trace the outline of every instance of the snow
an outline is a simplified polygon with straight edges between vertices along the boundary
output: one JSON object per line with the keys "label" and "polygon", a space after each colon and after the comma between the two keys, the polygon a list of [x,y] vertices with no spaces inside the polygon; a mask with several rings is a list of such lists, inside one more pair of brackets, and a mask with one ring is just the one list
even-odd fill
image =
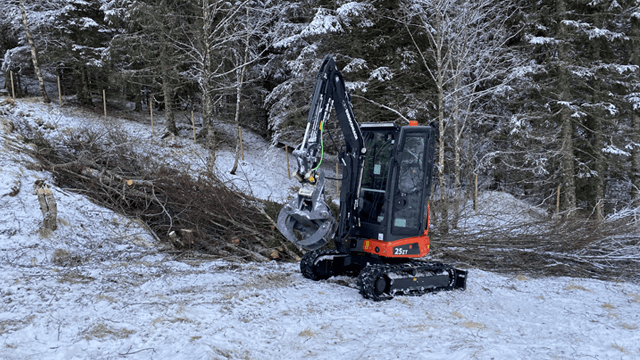
{"label": "snow", "polygon": [[386,67],[381,67],[377,68],[371,72],[369,79],[370,80],[374,79],[382,82],[392,80],[395,74],[389,69],[391,68],[384,66]]}
{"label": "snow", "polygon": [[368,82],[358,81],[352,82],[346,81],[345,84],[346,89],[350,92],[357,91],[366,92],[367,90]]}
{"label": "snow", "polygon": [[631,93],[633,94],[629,94],[626,98],[632,106],[634,111],[640,109],[640,93]]}
{"label": "snow", "polygon": [[[640,357],[640,284],[559,277],[529,278],[520,274],[502,275],[470,268],[466,291],[444,292],[417,297],[401,297],[378,303],[361,298],[353,278],[343,277],[317,282],[302,278],[297,264],[272,262],[243,264],[213,259],[203,255],[176,257],[150,235],[141,224],[93,204],[80,195],[52,186],[51,174],[39,170],[34,160],[19,151],[24,145],[15,133],[0,130],[0,337],[1,359],[202,359],[299,359],[306,358],[411,359],[437,358],[458,359],[549,359],[631,359]],[[264,141],[246,131],[243,135],[248,143],[242,168],[255,194],[276,198],[287,192],[288,181],[282,167],[284,155],[279,149],[260,148]],[[20,99],[14,108],[0,107],[0,118],[34,120],[40,119],[56,126],[45,135],[54,140],[56,133],[86,126],[105,127],[99,116]],[[164,140],[150,134],[149,125],[110,118],[109,126],[120,126],[141,141],[140,151],[158,152],[175,166],[200,166],[192,159],[204,152],[184,138]],[[32,186],[37,179],[50,184],[58,204],[58,229],[49,234],[40,230],[42,216]],[[486,193],[476,223],[492,221],[489,204],[514,207],[514,216],[536,216],[538,210],[502,193]],[[256,190],[262,182],[270,191]],[[179,152],[170,151],[176,144],[182,146]],[[218,163],[219,169],[226,169],[227,163]],[[432,239],[432,247],[438,247],[437,239]],[[224,160],[228,155],[221,151],[219,157]]]}
{"label": "snow", "polygon": [[627,156],[628,157],[632,155],[630,153],[620,149],[612,144],[608,144],[604,149],[603,147],[602,152],[610,154],[615,155]]}
{"label": "snow", "polygon": [[548,37],[528,36],[528,40],[530,44],[539,45],[550,44],[554,44],[559,43],[557,42],[559,41],[554,38],[550,37]]}
{"label": "snow", "polygon": [[628,72],[633,72],[638,70],[639,66],[635,65],[631,65],[611,64],[601,64],[601,65],[597,67],[600,68],[605,69],[610,71],[614,71],[621,75],[622,75]]}
{"label": "snow", "polygon": [[349,26],[353,23],[354,19],[360,21],[359,26],[364,28],[373,26],[375,24],[365,16],[369,13],[375,11],[375,8],[371,4],[356,2],[349,2],[336,9],[336,12],[341,20],[348,26]]}
{"label": "snow", "polygon": [[345,31],[340,24],[338,17],[330,13],[330,10],[322,8],[319,8],[310,24],[299,34],[303,37],[331,33],[342,33]]}
{"label": "snow", "polygon": [[366,63],[366,60],[357,58],[350,60],[350,63],[345,66],[342,71],[345,73],[357,72],[357,71],[369,69]]}
{"label": "snow", "polygon": [[622,33],[615,32],[605,29],[597,28],[586,22],[581,21],[569,20],[561,20],[564,25],[573,27],[579,29],[583,31],[589,36],[589,40],[596,38],[604,38],[609,41],[613,41],[619,39],[626,40],[630,39]]}
{"label": "snow", "polygon": [[461,219],[457,231],[464,233],[478,233],[495,229],[504,229],[506,233],[517,235],[535,232],[537,225],[531,225],[539,223],[547,217],[546,212],[527,203],[517,199],[512,195],[503,192],[489,191],[479,192],[478,199],[478,212],[475,211],[472,200],[467,201],[461,211]]}

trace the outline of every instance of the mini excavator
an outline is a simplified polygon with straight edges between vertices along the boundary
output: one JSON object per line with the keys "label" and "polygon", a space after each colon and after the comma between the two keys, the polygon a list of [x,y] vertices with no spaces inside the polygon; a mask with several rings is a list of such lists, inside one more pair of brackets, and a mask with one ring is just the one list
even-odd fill
{"label": "mini excavator", "polygon": [[[440,290],[465,289],[467,272],[445,264],[418,260],[429,252],[429,204],[435,147],[436,129],[431,126],[417,126],[417,122],[411,121],[409,126],[399,126],[394,123],[357,123],[343,77],[337,69],[335,61],[329,54],[324,60],[318,74],[303,140],[293,152],[298,168],[295,175],[301,186],[295,198],[283,206],[278,216],[277,227],[285,237],[299,247],[309,250],[302,258],[300,268],[304,277],[314,280],[319,280],[341,275],[356,276],[360,293],[366,298],[378,301],[391,299],[395,295],[417,295]],[[339,205],[339,222],[334,217],[325,199],[325,173],[320,167],[324,153],[323,128],[334,106],[345,141],[338,150],[338,160],[343,167]],[[333,239],[336,249],[320,249]]]}

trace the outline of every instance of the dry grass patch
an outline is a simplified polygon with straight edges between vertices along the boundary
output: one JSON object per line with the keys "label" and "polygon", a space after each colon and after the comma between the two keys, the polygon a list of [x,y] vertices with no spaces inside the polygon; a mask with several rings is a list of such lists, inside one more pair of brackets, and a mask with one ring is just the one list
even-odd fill
{"label": "dry grass patch", "polygon": [[82,265],[83,261],[82,257],[78,255],[75,255],[66,250],[62,249],[56,249],[52,256],[52,263],[58,266],[64,267],[77,266]]}
{"label": "dry grass patch", "polygon": [[311,328],[307,328],[299,333],[299,335],[300,337],[315,338],[316,334],[309,329]]}
{"label": "dry grass patch", "polygon": [[408,327],[408,331],[411,332],[421,332],[423,331],[428,327],[424,324],[420,324],[418,325],[413,325]]}
{"label": "dry grass patch", "polygon": [[413,304],[410,300],[405,297],[396,297],[395,300],[405,305],[409,306],[413,306]]}
{"label": "dry grass patch", "polygon": [[292,284],[291,273],[286,273],[272,272],[274,273],[269,273],[252,278],[250,281],[243,284],[244,287],[249,288],[263,289],[268,288],[270,289],[275,288],[279,288],[288,286]]}
{"label": "dry grass patch", "polygon": [[615,307],[615,306],[609,303],[606,303],[600,306],[605,309],[610,311],[616,308]]}
{"label": "dry grass patch", "polygon": [[638,329],[638,326],[635,324],[633,324],[621,323],[620,326],[625,329],[630,330],[634,330]]}
{"label": "dry grass patch", "polygon": [[135,330],[130,330],[126,328],[119,329],[102,323],[98,323],[91,326],[85,330],[79,333],[84,339],[89,340],[100,339],[98,340],[107,339],[122,339],[126,338],[135,333]]}
{"label": "dry grass patch", "polygon": [[611,347],[625,354],[628,354],[627,350],[623,348],[623,347],[619,345],[614,342],[614,343],[611,344]]}
{"label": "dry grass patch", "polygon": [[95,297],[99,300],[97,301],[101,301],[103,300],[108,302],[111,303],[109,304],[118,302],[118,300],[113,297],[106,295],[105,295],[102,293],[101,293]]}
{"label": "dry grass patch", "polygon": [[580,285],[578,285],[572,282],[568,285],[564,287],[564,290],[580,290],[589,292],[593,292],[593,291],[584,287]]}
{"label": "dry grass patch", "polygon": [[486,327],[484,324],[476,322],[470,321],[466,321],[462,322],[462,324],[465,328],[470,329],[486,329]]}
{"label": "dry grass patch", "polygon": [[186,317],[179,317],[171,318],[159,317],[152,321],[151,325],[161,324],[166,323],[173,323],[171,324],[180,323],[195,323],[194,321]]}
{"label": "dry grass patch", "polygon": [[17,331],[22,329],[30,324],[35,317],[35,315],[30,316],[23,319],[9,319],[0,321],[0,335],[11,332]]}
{"label": "dry grass patch", "polygon": [[95,280],[95,278],[88,276],[86,276],[78,272],[68,272],[63,274],[58,278],[57,282],[60,283],[78,284],[79,283],[87,283],[91,282]]}
{"label": "dry grass patch", "polygon": [[465,317],[460,313],[456,311],[454,311],[453,310],[452,315],[455,317],[459,319],[464,319]]}

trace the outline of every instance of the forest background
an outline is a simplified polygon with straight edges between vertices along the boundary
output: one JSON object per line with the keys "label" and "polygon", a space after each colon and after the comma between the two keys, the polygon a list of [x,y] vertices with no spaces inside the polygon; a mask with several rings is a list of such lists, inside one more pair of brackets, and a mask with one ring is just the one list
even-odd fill
{"label": "forest background", "polygon": [[[393,121],[402,125],[413,119],[424,125],[436,122],[439,137],[432,205],[436,223],[443,234],[457,227],[461,207],[478,189],[504,191],[560,217],[579,217],[596,221],[640,206],[640,1],[560,0],[523,1],[471,0],[340,1],[90,0],[0,0],[0,47],[5,93],[18,97],[37,95],[50,102],[44,83],[58,83],[66,101],[101,111],[103,91],[107,99],[121,99],[135,104],[135,112],[163,111],[167,132],[177,134],[181,128],[192,126],[188,114],[194,110],[203,121],[197,136],[208,149],[210,170],[215,162],[216,144],[221,141],[213,120],[237,124],[239,139],[243,127],[257,132],[278,146],[294,147],[302,138],[316,73],[326,53],[333,55],[346,80],[357,119],[361,122]],[[327,132],[339,143],[340,131],[334,118]],[[24,78],[38,79],[40,86],[35,88]]]}

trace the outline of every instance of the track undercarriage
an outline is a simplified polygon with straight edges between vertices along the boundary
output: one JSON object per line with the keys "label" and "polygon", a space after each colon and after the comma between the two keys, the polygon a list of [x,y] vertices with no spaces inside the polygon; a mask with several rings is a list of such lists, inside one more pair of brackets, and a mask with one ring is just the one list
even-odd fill
{"label": "track undercarriage", "polygon": [[314,280],[328,279],[333,276],[344,275],[358,277],[357,282],[359,290],[363,297],[377,301],[390,300],[396,295],[402,295],[417,296],[432,292],[457,289],[465,290],[467,271],[456,269],[449,265],[435,262],[428,262],[411,259],[398,259],[391,263],[389,259],[375,258],[365,254],[341,253],[335,250],[314,250],[304,255],[300,265],[301,271],[304,277]]}

